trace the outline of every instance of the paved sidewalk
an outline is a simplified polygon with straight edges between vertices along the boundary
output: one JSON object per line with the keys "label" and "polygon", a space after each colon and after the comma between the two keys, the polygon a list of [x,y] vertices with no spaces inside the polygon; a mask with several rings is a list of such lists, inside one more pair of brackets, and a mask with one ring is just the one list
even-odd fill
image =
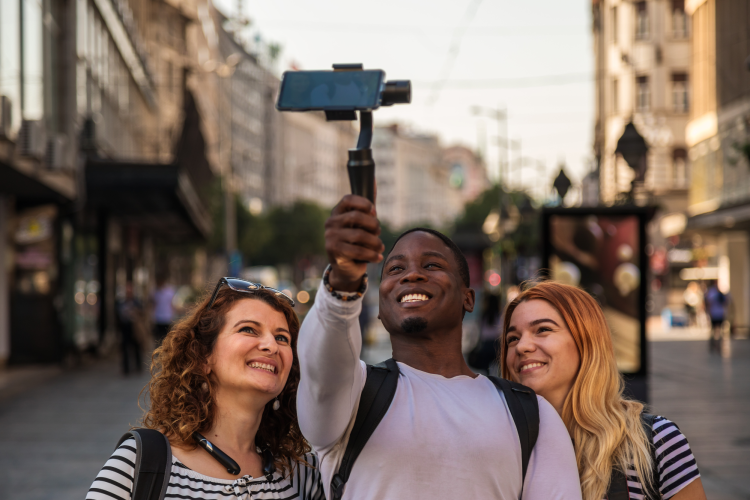
{"label": "paved sidewalk", "polygon": [[724,346],[725,357],[708,353],[708,341],[651,342],[651,398],[653,411],[675,422],[687,437],[695,455],[702,477],[708,500],[750,500],[750,415],[750,340],[733,340]]}
{"label": "paved sidewalk", "polygon": [[62,371],[19,394],[0,400],[0,500],[82,500],[97,473],[113,450],[119,437],[138,421],[141,415],[137,402],[138,394],[148,380],[148,376],[144,374],[124,378],[119,372],[119,363],[109,359],[81,369]]}

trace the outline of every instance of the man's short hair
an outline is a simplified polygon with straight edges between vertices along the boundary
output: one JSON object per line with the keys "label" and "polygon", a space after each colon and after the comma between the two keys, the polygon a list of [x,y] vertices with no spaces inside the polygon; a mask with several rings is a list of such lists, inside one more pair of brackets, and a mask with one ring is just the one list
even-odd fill
{"label": "man's short hair", "polygon": [[458,273],[464,284],[467,288],[470,287],[470,276],[468,263],[465,256],[455,243],[450,238],[436,230],[428,228],[418,227],[407,230],[400,234],[394,243],[389,252],[385,257],[384,262],[386,261],[398,242],[405,236],[414,232],[424,232],[438,237],[451,251],[458,266]]}

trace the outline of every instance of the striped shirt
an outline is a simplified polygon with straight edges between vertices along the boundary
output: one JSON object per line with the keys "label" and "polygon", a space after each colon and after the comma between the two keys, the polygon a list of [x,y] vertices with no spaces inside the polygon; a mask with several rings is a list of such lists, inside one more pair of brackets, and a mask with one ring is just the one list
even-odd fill
{"label": "striped shirt", "polygon": [[[672,497],[694,480],[700,476],[695,458],[692,453],[686,437],[682,434],[676,424],[660,416],[656,416],[653,427],[653,438],[655,449],[658,476],[654,478],[655,484],[658,488],[662,499],[668,499]],[[629,496],[630,500],[644,500],[645,498],[642,484],[635,470],[631,468],[627,470]]]}
{"label": "striped shirt", "polygon": [[[246,500],[287,499],[310,500],[325,500],[316,455],[311,453],[305,456],[306,461],[315,467],[296,466],[289,478],[284,478],[279,472],[275,472],[270,480],[265,477],[253,478],[247,475],[233,480],[214,478],[197,473],[181,463],[173,456],[170,476],[165,499],[179,499],[226,500],[239,499]],[[136,449],[135,440],[131,437],[118,447],[97,476],[87,494],[86,500],[131,500]]]}

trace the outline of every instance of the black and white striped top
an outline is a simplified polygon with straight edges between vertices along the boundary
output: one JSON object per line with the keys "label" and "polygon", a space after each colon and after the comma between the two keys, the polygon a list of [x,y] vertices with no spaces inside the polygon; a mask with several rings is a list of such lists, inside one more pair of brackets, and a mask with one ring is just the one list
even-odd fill
{"label": "black and white striped top", "polygon": [[[253,478],[247,475],[233,480],[228,480],[209,477],[195,472],[181,463],[173,456],[172,461],[171,474],[164,499],[241,500],[291,499],[306,500],[325,500],[318,464],[317,456],[311,452],[304,458],[316,468],[296,466],[288,479],[275,472],[270,480],[265,477]],[[98,474],[87,494],[86,500],[130,500],[132,494],[134,467],[136,455],[135,440],[131,438],[118,447]]]}
{"label": "black and white striped top", "polygon": [[[686,437],[682,434],[677,425],[661,416],[656,416],[653,427],[653,439],[655,447],[658,476],[654,478],[662,499],[669,499],[694,480],[700,476],[695,458],[692,453]],[[641,500],[645,498],[642,484],[635,470],[629,469],[627,473],[629,496],[630,500]]]}

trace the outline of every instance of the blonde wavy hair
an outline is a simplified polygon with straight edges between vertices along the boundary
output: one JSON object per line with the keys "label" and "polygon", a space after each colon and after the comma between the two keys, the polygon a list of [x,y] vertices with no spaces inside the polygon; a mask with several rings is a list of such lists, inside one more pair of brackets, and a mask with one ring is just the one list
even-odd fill
{"label": "blonde wavy hair", "polygon": [[576,344],[581,358],[579,370],[573,385],[564,402],[561,416],[573,441],[584,500],[600,500],[605,497],[610,482],[612,466],[616,467],[625,475],[629,466],[635,469],[646,490],[652,482],[652,462],[649,442],[641,422],[641,414],[645,405],[623,397],[624,381],[617,368],[610,331],[600,306],[588,293],[579,288],[550,281],[544,281],[524,290],[507,306],[502,332],[500,358],[503,378],[514,380],[505,361],[508,351],[507,334],[513,312],[519,304],[532,300],[545,300],[560,313]]}
{"label": "blonde wavy hair", "polygon": [[216,402],[213,375],[206,375],[204,368],[225,323],[226,314],[240,300],[260,300],[285,315],[292,338],[293,363],[285,386],[278,398],[281,405],[278,411],[272,410],[272,400],[266,404],[255,439],[257,447],[270,450],[277,468],[283,475],[289,474],[295,463],[308,465],[303,456],[312,450],[302,435],[297,419],[296,396],[300,373],[296,347],[300,324],[297,316],[290,305],[267,290],[258,290],[251,294],[235,291],[225,287],[220,290],[212,307],[207,308],[211,293],[207,292],[186,316],[174,325],[160,346],[154,351],[151,367],[151,379],[147,387],[150,405],[142,420],[145,427],[162,431],[172,442],[192,450],[197,446],[191,435],[195,432],[205,432],[212,426],[218,410]]}

